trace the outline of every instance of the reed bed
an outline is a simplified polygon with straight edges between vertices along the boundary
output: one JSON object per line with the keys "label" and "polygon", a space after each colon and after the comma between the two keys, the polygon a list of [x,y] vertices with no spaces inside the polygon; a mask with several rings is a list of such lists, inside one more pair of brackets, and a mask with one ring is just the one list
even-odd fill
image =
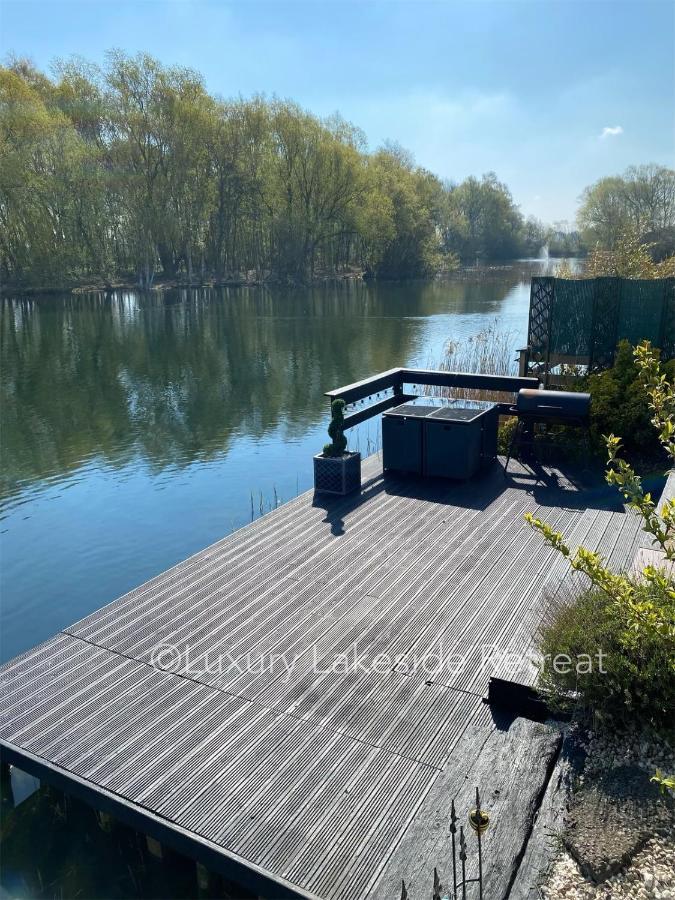
{"label": "reed bed", "polygon": [[[496,318],[489,326],[471,337],[447,342],[442,359],[431,366],[442,371],[478,374],[512,376],[518,373],[517,355],[518,335],[514,330],[501,328]],[[513,399],[511,394],[499,391],[488,391],[476,389],[442,388],[429,386],[424,390],[425,396],[474,400],[485,400],[495,402],[509,402]]]}

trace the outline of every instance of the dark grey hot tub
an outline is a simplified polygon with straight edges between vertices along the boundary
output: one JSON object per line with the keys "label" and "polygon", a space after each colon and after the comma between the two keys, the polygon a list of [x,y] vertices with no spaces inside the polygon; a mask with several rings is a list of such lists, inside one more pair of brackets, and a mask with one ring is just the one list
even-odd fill
{"label": "dark grey hot tub", "polygon": [[470,478],[480,467],[496,459],[498,412],[494,404],[475,401],[458,401],[449,405],[414,404],[406,403],[384,413],[382,426],[383,458],[383,469],[431,476],[464,479]]}

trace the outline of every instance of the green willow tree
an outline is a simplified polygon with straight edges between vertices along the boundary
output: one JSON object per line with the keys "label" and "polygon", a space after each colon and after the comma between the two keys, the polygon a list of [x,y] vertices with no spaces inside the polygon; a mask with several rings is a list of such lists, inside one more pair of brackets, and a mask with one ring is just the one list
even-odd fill
{"label": "green willow tree", "polygon": [[520,253],[540,238],[535,226],[524,222],[506,187],[491,174],[456,185],[445,184],[416,164],[405,150],[392,145],[368,154],[363,133],[337,116],[322,120],[287,101],[258,98],[225,102],[209,95],[199,74],[191,69],[165,66],[146,53],[131,57],[114,50],[102,69],[79,59],[56,63],[51,79],[23,60],[11,60],[0,72],[0,275],[4,286],[56,288],[78,283],[133,281],[148,289],[157,277],[197,284],[207,279],[305,283],[319,277],[363,271],[377,277],[404,278],[424,276],[465,260],[500,258]]}
{"label": "green willow tree", "polygon": [[661,166],[649,165],[629,167],[623,175],[602,178],[586,189],[583,194],[578,220],[588,246],[604,250],[614,250],[624,235],[629,232],[639,238],[648,237],[652,241],[672,231],[675,226],[675,170]]}

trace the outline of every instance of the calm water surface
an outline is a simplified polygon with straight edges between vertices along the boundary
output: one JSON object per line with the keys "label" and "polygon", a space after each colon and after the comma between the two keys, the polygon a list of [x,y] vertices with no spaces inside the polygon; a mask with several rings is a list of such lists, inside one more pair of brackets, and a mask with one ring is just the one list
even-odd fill
{"label": "calm water surface", "polygon": [[[400,285],[348,284],[308,290],[270,291],[259,289],[190,290],[147,295],[133,292],[7,300],[2,304],[2,469],[0,481],[2,660],[15,655],[260,514],[312,485],[312,457],[324,444],[328,404],[322,392],[397,365],[432,365],[440,360],[446,340],[467,339],[495,321],[523,341],[526,333],[530,275],[543,269],[534,263],[460,280]],[[377,425],[371,421],[352,434],[351,447],[366,452],[377,444]]]}

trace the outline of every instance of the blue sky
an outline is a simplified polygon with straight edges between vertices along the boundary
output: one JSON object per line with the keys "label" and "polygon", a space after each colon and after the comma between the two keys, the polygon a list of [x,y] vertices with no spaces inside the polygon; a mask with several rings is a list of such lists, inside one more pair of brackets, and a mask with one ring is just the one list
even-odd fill
{"label": "blue sky", "polygon": [[391,138],[412,151],[418,163],[454,181],[493,169],[510,187],[523,212],[548,220],[573,219],[582,188],[602,176],[623,171],[628,165],[648,162],[675,165],[675,4],[669,0],[633,2],[594,0],[502,0],[375,2],[368,0],[277,2],[199,0],[0,0],[0,37],[3,54],[27,55],[43,68],[56,58],[77,54],[101,63],[108,48],[148,51],[165,62],[192,66],[204,75],[208,89],[223,96],[248,95],[258,92],[292,98],[321,116],[338,111],[365,130],[371,149]]}

